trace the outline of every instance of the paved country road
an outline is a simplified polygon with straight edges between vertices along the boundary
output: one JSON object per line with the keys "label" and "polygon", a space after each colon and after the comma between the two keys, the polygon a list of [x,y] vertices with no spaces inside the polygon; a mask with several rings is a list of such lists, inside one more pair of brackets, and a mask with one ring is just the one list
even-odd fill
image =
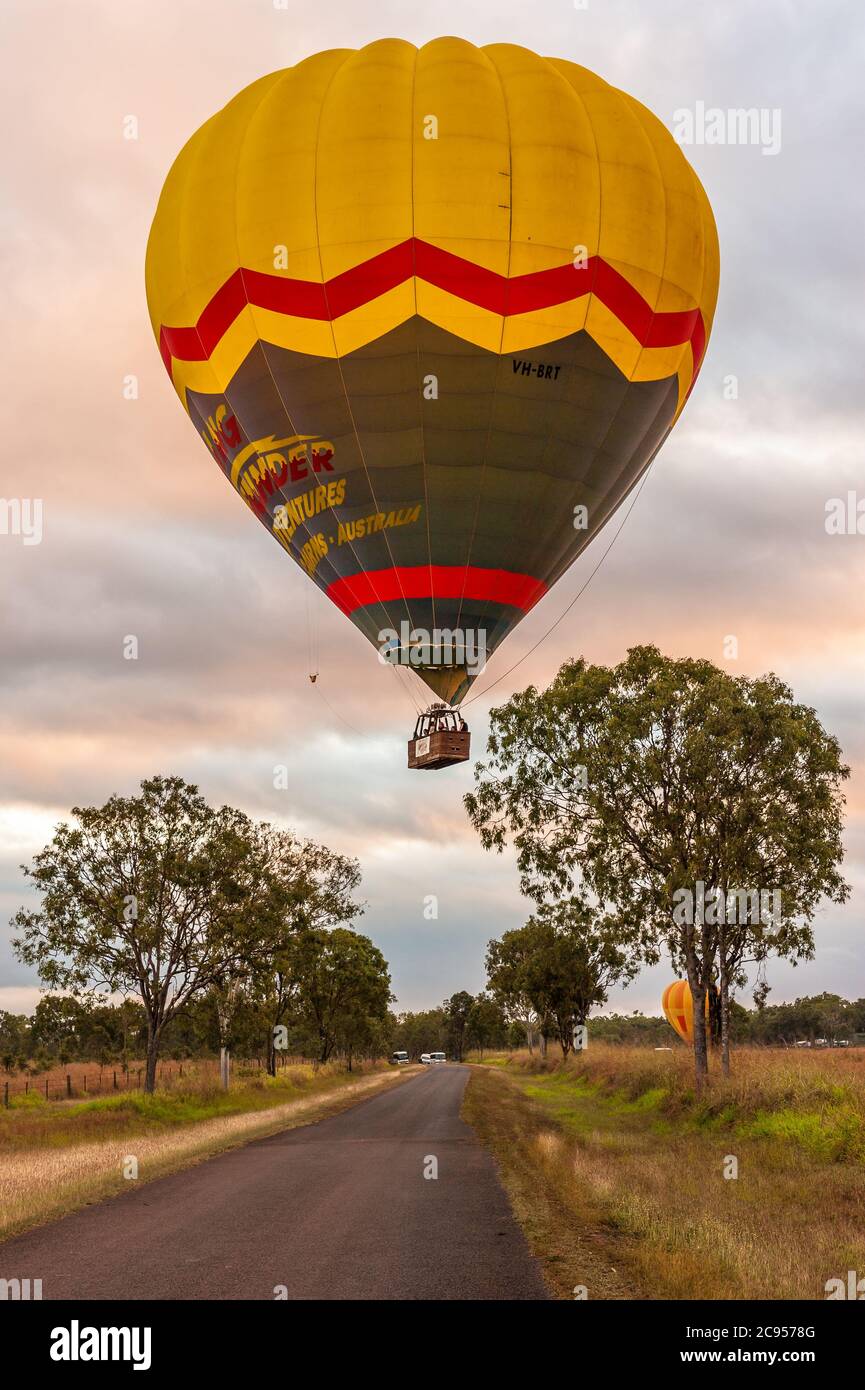
{"label": "paved country road", "polygon": [[[493,1161],[458,1114],[469,1073],[464,1066],[437,1066],[333,1117],[260,1140],[0,1244],[0,1278],[42,1278],[44,1299],[273,1299],[276,1286],[284,1286],[288,1299],[487,1300],[540,1300],[548,1298],[540,1272],[511,1213]],[[438,1178],[423,1177],[430,1156],[438,1161]]]}

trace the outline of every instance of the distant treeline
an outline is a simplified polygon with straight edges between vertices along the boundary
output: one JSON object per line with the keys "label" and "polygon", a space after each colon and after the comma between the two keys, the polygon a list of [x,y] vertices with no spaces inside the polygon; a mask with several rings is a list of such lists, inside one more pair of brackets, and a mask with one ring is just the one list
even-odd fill
{"label": "distant treeline", "polygon": [[865,1035],[865,998],[849,1001],[836,994],[824,993],[820,995],[801,998],[792,1003],[765,1005],[761,1008],[748,1010],[734,1004],[732,1021],[733,1037],[741,1042],[762,1043],[793,1043],[797,1041],[812,1041],[818,1038],[830,1040],[853,1040],[855,1035]]}
{"label": "distant treeline", "polygon": [[[734,1001],[731,1006],[731,1032],[733,1040],[739,1044],[789,1046],[801,1041],[812,1042],[819,1037],[831,1041],[865,1039],[865,998],[850,1002],[835,994],[824,993],[797,999],[793,1002],[748,1009]],[[664,1018],[638,1013],[628,1015],[613,1014],[593,1017],[589,1024],[590,1037],[605,1042],[655,1046],[681,1044]]]}
{"label": "distant treeline", "polygon": [[[467,1051],[494,1051],[527,1046],[526,1024],[508,1020],[505,1011],[486,992],[474,997],[461,991],[436,1010],[402,1013],[396,1017],[392,1046],[407,1050],[411,1056],[440,1049],[460,1058]],[[835,994],[825,993],[780,1004],[748,1009],[734,1001],[731,1008],[731,1030],[734,1041],[741,1044],[791,1046],[800,1041],[865,1040],[865,998],[850,1002]],[[592,1015],[588,1025],[590,1038],[603,1042],[658,1046],[683,1045],[663,1017],[636,1012],[629,1015]],[[553,1024],[548,1041],[558,1041]],[[530,1025],[534,1037],[537,1025]]]}
{"label": "distant treeline", "polygon": [[521,1025],[509,1022],[503,1008],[489,994],[482,992],[476,996],[462,990],[449,998],[440,1007],[420,1012],[404,1012],[394,1017],[393,1048],[407,1051],[413,1059],[426,1052],[444,1050],[449,1057],[460,1061],[469,1050],[481,1053],[525,1046],[526,1039],[525,1030]]}
{"label": "distant treeline", "polygon": [[[91,1062],[103,1065],[131,1063],[144,1057],[147,1045],[147,1023],[143,1007],[136,1002],[94,1005],[70,996],[47,996],[41,999],[32,1017],[0,1011],[0,1065],[7,1073],[17,1070],[45,1071],[58,1063]],[[271,1009],[249,998],[234,998],[227,1027],[222,997],[216,992],[191,1002],[166,1024],[160,1056],[176,1061],[215,1057],[225,1045],[239,1058],[273,1061],[273,1026]],[[347,1059],[384,1056],[389,1050],[394,1017],[386,1013],[379,1019],[366,1014],[359,1021],[347,1012],[334,1021],[332,1046],[328,1055]],[[285,1019],[285,1036],[279,1044],[282,1055],[320,1060],[322,1054],[320,1026],[314,1014],[300,1010]]]}
{"label": "distant treeline", "polygon": [[[106,1065],[141,1058],[147,1033],[143,1008],[135,1003],[92,1005],[69,996],[45,996],[31,1017],[0,1011],[0,1062],[4,1070],[49,1068],[59,1062],[87,1061]],[[362,1053],[378,1056],[400,1048],[416,1058],[425,1052],[440,1050],[459,1060],[468,1052],[488,1052],[525,1047],[527,1034],[522,1024],[508,1021],[502,1008],[488,994],[460,991],[434,1009],[388,1015],[376,1037],[367,1035]],[[734,1002],[731,1019],[735,1041],[744,1044],[783,1046],[823,1038],[832,1041],[865,1039],[865,998],[850,1002],[835,994],[825,993],[771,1006],[748,1009]],[[218,995],[191,1004],[167,1026],[163,1055],[178,1060],[213,1057],[221,1048]],[[664,1018],[637,1013],[592,1016],[589,1025],[590,1039],[612,1043],[654,1046],[681,1045]],[[232,1017],[230,1043],[235,1054],[242,1058],[267,1057],[271,1025],[268,1015],[247,1001],[239,1002]],[[315,1057],[319,1049],[318,1031],[301,1022],[288,1029],[287,1054]]]}
{"label": "distant treeline", "polygon": [[[6,1072],[22,1069],[37,1070],[71,1062],[126,1063],[142,1057],[147,1043],[147,1021],[143,1007],[132,999],[119,1004],[96,1004],[70,996],[47,995],[40,1000],[32,1017],[0,1011],[0,1064]],[[363,1028],[351,1028],[352,1017],[341,1016],[334,1030],[333,1057],[380,1057],[402,1048],[416,1058],[424,1051],[445,1050],[449,1056],[461,1057],[465,1051],[524,1045],[524,1034],[519,1027],[507,1023],[501,1009],[487,996],[458,992],[439,1007],[422,1013],[386,1014],[378,1021],[363,1016]],[[227,1031],[223,997],[216,991],[188,1004],[165,1027],[161,1055],[176,1061],[214,1057],[225,1044],[239,1059],[267,1058],[273,1029],[271,1008],[262,1008],[253,997],[235,996]],[[286,1035],[282,1049],[288,1056],[321,1057],[319,1016],[298,1009],[286,1013]]]}

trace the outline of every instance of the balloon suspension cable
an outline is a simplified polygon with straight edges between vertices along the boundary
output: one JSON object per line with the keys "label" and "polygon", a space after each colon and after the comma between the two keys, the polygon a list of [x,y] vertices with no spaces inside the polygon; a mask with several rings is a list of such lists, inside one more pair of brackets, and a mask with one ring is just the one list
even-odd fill
{"label": "balloon suspension cable", "polygon": [[[399,665],[388,662],[394,672],[398,684],[409,699],[418,715],[422,713],[424,707],[416,692],[416,688],[411,678],[411,673]],[[401,679],[404,671],[405,679]]]}
{"label": "balloon suspension cable", "polygon": [[[314,673],[310,670],[310,681],[320,698],[331,713],[349,730],[360,737],[367,737],[369,733],[359,729],[342,715],[330,702],[322,689],[321,685],[317,684],[318,670]],[[399,689],[410,701],[417,715],[423,713],[423,705],[418,700],[410,684],[400,679],[400,671],[398,667],[392,666]]]}
{"label": "balloon suspension cable", "polygon": [[364,733],[342,716],[331,704],[325,695],[320,685],[314,683],[314,687],[317,693],[328,709],[342,724],[359,737],[367,737]]}
{"label": "balloon suspension cable", "polygon": [[511,666],[484,689],[476,692],[467,700],[461,704],[460,708],[466,708],[475,700],[487,694],[503,681],[535,652],[569,613],[586,590],[615,544],[633,510],[652,469],[651,462],[638,485],[631,502],[619,526],[605,550],[583,584],[562,612],[542,636]]}

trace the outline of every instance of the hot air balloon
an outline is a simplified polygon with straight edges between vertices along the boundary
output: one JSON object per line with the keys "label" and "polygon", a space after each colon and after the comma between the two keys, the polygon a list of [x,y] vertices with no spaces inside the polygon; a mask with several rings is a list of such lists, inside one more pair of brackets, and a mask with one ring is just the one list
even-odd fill
{"label": "hot air balloon", "polygon": [[476,46],[450,37],[417,48],[397,39],[329,51],[265,76],[240,92],[187,141],[165,180],[146,250],[146,295],[161,357],[187,412],[221,471],[286,552],[388,660],[412,667],[438,698],[429,735],[465,733],[462,750],[438,760],[433,749],[415,759],[415,766],[440,766],[467,756],[467,731],[449,727],[447,708],[458,705],[492,653],[571,565],[639,481],[680,413],[703,360],[717,295],[719,260],[715,225],[705,191],[666,127],[636,100],[571,62],[507,44]]}
{"label": "hot air balloon", "polygon": [[[693,998],[688,982],[683,980],[676,980],[665,988],[662,998],[662,1006],[668,1022],[683,1041],[692,1047],[694,1042]],[[706,994],[705,1012],[707,1023],[711,1025],[713,996],[717,992],[711,987]]]}

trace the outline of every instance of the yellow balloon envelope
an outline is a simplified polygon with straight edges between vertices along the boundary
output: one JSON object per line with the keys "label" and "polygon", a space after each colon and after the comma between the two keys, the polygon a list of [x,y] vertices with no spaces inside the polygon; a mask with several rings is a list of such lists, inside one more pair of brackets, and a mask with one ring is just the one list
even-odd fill
{"label": "yellow balloon envelope", "polygon": [[[482,47],[443,37],[420,47],[394,39],[320,53],[246,87],[187,141],[166,179],[148,243],[145,281],[152,323],[171,384],[226,480],[294,561],[380,651],[399,652],[439,697],[457,703],[501,641],[561,577],[637,484],[678,417],[703,361],[714,313],[720,268],[715,226],[706,193],[668,129],[640,103],[581,66],[500,42]],[[454,659],[436,646],[436,633],[457,634]]]}

